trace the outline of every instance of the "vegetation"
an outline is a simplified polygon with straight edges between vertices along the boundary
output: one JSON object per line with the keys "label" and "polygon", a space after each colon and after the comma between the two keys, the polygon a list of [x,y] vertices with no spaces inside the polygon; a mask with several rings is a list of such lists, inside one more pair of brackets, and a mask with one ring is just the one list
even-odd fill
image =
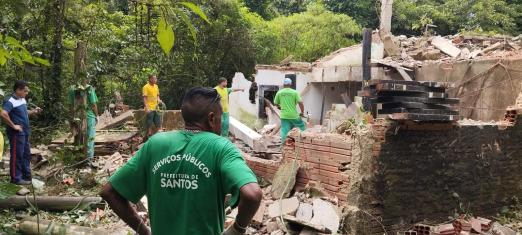
{"label": "vegetation", "polygon": [[[254,73],[255,64],[277,63],[291,54],[296,61],[313,61],[339,48],[349,46],[359,41],[362,27],[378,27],[378,14],[380,2],[376,0],[217,0],[213,1],[193,0],[180,1],[170,0],[29,0],[25,1],[5,0],[0,2],[0,81],[5,84],[3,90],[6,94],[15,79],[24,79],[30,82],[32,94],[29,101],[43,108],[45,112],[36,123],[35,134],[44,133],[49,138],[48,131],[66,121],[65,102],[67,88],[79,81],[74,74],[74,51],[79,42],[86,42],[86,72],[92,78],[103,108],[112,98],[112,94],[117,90],[123,95],[125,102],[135,108],[141,107],[140,91],[149,73],[158,73],[163,99],[169,108],[178,108],[181,95],[188,86],[214,86],[219,76],[231,78],[235,72],[242,72],[248,76]],[[394,0],[393,33],[398,34],[420,34],[427,23],[436,25],[435,31],[441,34],[450,34],[465,31],[511,34],[519,34],[522,29],[522,2],[518,0],[480,0],[470,1],[448,0]]]}

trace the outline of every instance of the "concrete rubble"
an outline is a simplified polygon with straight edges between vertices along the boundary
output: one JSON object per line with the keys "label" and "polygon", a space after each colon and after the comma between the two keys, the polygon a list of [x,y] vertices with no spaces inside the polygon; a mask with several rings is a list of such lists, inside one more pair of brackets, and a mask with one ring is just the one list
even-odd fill
{"label": "concrete rubble", "polygon": [[394,37],[394,43],[399,47],[402,52],[399,56],[389,56],[384,58],[383,61],[388,62],[396,62],[401,66],[408,68],[412,68],[422,66],[422,61],[431,60],[446,61],[444,62],[489,58],[497,58],[501,59],[509,57],[515,57],[520,55],[522,46],[522,40],[518,37],[495,36],[491,37],[482,36],[462,35],[458,34],[447,36],[435,36],[407,37],[403,35]]}
{"label": "concrete rubble", "polygon": [[435,225],[417,224],[413,225],[411,229],[403,232],[402,234],[407,235],[428,235],[432,234],[443,235],[462,235],[467,234],[496,235],[516,235],[521,234],[507,227],[503,226],[497,222],[484,218],[480,217],[471,217],[464,215],[462,215],[457,218],[452,220],[452,222],[448,223],[444,223]]}

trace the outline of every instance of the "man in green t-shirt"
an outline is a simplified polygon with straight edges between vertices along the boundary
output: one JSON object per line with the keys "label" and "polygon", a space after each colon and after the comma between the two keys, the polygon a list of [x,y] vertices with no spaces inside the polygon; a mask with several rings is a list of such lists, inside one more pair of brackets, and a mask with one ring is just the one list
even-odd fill
{"label": "man in green t-shirt", "polygon": [[[280,114],[281,124],[281,142],[284,143],[289,131],[295,127],[299,128],[301,131],[305,131],[305,124],[300,117],[304,116],[303,115],[304,109],[304,105],[300,96],[298,92],[291,88],[292,84],[292,80],[289,78],[284,79],[284,88],[278,91],[274,99],[274,103],[279,106],[281,110]],[[296,107],[297,103],[299,106],[302,113],[298,113]]]}
{"label": "man in green t-shirt", "polygon": [[[185,130],[160,133],[151,137],[131,160],[115,173],[104,187],[100,195],[104,198],[117,215],[139,234],[150,234],[151,232],[128,202],[137,203],[145,194],[147,197],[152,234],[201,235],[215,235],[224,234],[229,235],[244,234],[262,199],[262,192],[257,183],[256,176],[246,164],[239,150],[227,139],[220,136],[222,112],[219,95],[214,89],[202,88],[192,88],[184,97],[181,108],[182,116],[185,122]],[[232,195],[229,202],[232,207],[238,206],[238,213],[234,224],[224,232],[225,210],[225,197],[228,193]]]}
{"label": "man in green t-shirt", "polygon": [[[85,89],[87,97],[86,96],[87,106],[86,111],[87,133],[87,157],[90,161],[94,156],[94,150],[96,130],[96,126],[99,120],[98,116],[99,116],[97,104],[98,102],[98,98],[95,91],[95,88],[88,84],[90,82],[90,78],[87,78],[84,82],[82,89]],[[70,105],[71,117],[75,116],[74,112],[76,112],[79,110],[74,110],[76,97],[75,98],[76,89],[79,89],[79,87],[73,86],[69,89],[69,101]]]}

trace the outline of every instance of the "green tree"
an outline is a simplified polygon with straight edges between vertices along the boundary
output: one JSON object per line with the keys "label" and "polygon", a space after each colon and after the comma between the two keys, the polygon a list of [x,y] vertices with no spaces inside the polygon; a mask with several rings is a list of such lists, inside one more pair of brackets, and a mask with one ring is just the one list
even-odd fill
{"label": "green tree", "polygon": [[374,28],[378,28],[379,24],[380,1],[374,0],[352,0],[348,1],[340,0],[324,0],[326,7],[330,10],[337,13],[343,13],[348,15],[352,17],[357,23],[363,27]]}
{"label": "green tree", "polygon": [[290,55],[294,55],[294,60],[309,61],[313,61],[334,51],[342,47],[350,46],[356,43],[361,31],[361,27],[349,16],[342,14],[336,14],[329,11],[320,3],[314,3],[309,5],[306,11],[304,12],[276,18],[268,22],[269,28],[273,28],[277,34],[278,42],[277,40],[275,56],[272,61],[279,61]]}

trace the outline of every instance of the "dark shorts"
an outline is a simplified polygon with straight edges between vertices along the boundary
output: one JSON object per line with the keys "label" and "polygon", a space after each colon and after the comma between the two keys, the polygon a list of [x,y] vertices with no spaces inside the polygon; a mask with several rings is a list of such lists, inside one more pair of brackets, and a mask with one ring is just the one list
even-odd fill
{"label": "dark shorts", "polygon": [[160,115],[158,111],[152,111],[148,113],[147,112],[146,118],[146,122],[147,128],[152,127],[153,125],[157,128],[159,128],[161,125]]}

